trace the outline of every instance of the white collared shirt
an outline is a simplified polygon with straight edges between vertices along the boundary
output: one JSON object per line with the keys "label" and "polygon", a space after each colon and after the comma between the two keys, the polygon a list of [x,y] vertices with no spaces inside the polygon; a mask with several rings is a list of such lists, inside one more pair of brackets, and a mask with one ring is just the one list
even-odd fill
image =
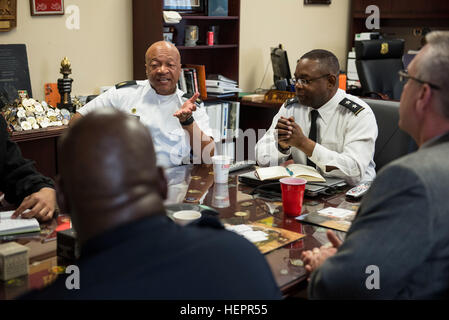
{"label": "white collared shirt", "polygon": [[[339,88],[335,95],[325,104],[318,109],[319,115],[317,119],[317,141],[310,160],[314,162],[323,176],[344,178],[348,184],[354,185],[360,182],[371,181],[376,177],[375,166],[373,159],[378,131],[376,120],[371,108],[362,100],[354,96],[347,94]],[[307,155],[293,146],[286,155],[278,150],[277,145],[275,126],[281,116],[288,118],[293,116],[296,122],[301,128],[304,134],[308,136],[310,130],[311,112],[313,108],[304,106],[297,103],[286,105],[286,102],[275,117],[270,128],[256,146],[256,159],[261,166],[276,165],[286,161],[291,154],[295,163],[307,164]],[[365,108],[357,114],[345,107],[339,104],[345,98],[346,98]],[[326,166],[333,166],[339,168],[329,172],[325,172]]]}
{"label": "white collared shirt", "polygon": [[[182,98],[184,92],[178,89],[174,94],[165,96],[157,94],[147,79],[142,81],[137,81],[137,85],[131,85],[116,89],[115,86],[97,97],[78,110],[81,115],[85,115],[94,110],[101,108],[113,107],[128,114],[138,116],[140,120],[149,130],[152,136],[156,154],[157,161],[157,165],[166,168],[176,166],[185,163],[189,163],[191,150],[189,138],[185,131],[181,125],[178,118],[172,115],[183,105],[185,98]],[[209,126],[209,119],[203,107],[201,107],[192,113],[196,123],[201,130],[206,134],[211,136],[211,130]]]}

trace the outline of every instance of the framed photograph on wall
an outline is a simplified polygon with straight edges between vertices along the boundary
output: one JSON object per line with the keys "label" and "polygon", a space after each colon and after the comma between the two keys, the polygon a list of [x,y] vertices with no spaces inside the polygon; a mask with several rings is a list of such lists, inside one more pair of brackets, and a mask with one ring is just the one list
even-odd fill
{"label": "framed photograph on wall", "polygon": [[331,0],[304,0],[304,4],[306,5],[311,4],[322,4],[326,5],[331,4]]}
{"label": "framed photograph on wall", "polygon": [[178,11],[181,13],[194,13],[198,14],[205,13],[205,1],[207,0],[164,0],[163,5],[163,10],[167,10]]}
{"label": "framed photograph on wall", "polygon": [[30,0],[30,4],[31,14],[32,16],[43,15],[64,15],[64,0]]}

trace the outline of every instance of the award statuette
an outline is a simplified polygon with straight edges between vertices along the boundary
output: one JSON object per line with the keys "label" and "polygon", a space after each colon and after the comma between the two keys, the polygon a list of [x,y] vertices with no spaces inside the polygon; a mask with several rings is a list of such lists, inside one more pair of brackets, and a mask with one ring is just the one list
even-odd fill
{"label": "award statuette", "polygon": [[63,79],[58,79],[57,84],[59,92],[61,97],[61,102],[57,104],[59,109],[67,109],[70,113],[75,113],[75,107],[72,103],[70,95],[73,79],[68,77],[71,73],[71,66],[70,62],[67,57],[63,57],[65,58],[61,62],[61,67],[60,72],[63,76]]}

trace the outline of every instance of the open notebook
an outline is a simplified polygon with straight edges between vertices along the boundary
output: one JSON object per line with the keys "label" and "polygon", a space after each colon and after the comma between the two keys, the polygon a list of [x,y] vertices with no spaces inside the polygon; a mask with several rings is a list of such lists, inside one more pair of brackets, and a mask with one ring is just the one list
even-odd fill
{"label": "open notebook", "polygon": [[326,182],[326,179],[313,167],[305,165],[299,164],[291,164],[286,167],[279,166],[265,167],[261,167],[256,169],[256,175],[261,181],[268,180],[278,180],[285,177],[296,177],[305,179],[308,182]]}
{"label": "open notebook", "polygon": [[10,219],[14,211],[6,211],[4,212],[0,212],[0,236],[14,235],[17,234],[35,232],[39,232],[40,230],[39,222],[35,218],[29,219],[23,219],[19,218],[15,219]]}

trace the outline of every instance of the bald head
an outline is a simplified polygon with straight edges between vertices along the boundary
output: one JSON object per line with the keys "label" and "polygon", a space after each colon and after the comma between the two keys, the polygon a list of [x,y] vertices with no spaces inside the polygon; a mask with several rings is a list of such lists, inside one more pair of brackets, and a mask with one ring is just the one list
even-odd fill
{"label": "bald head", "polygon": [[145,64],[147,77],[151,85],[159,95],[169,95],[176,92],[176,86],[180,76],[181,68],[181,63],[180,54],[177,48],[171,43],[164,41],[158,41],[149,47],[145,55]]}
{"label": "bald head", "polygon": [[149,132],[136,118],[124,114],[112,108],[108,108],[90,113],[84,117],[67,130],[60,140],[59,145],[61,185],[65,200],[73,217],[74,225],[81,238],[87,239],[109,228],[146,216],[162,212],[162,201],[165,195],[164,189],[160,184],[160,171],[156,166],[156,160],[152,140]]}

